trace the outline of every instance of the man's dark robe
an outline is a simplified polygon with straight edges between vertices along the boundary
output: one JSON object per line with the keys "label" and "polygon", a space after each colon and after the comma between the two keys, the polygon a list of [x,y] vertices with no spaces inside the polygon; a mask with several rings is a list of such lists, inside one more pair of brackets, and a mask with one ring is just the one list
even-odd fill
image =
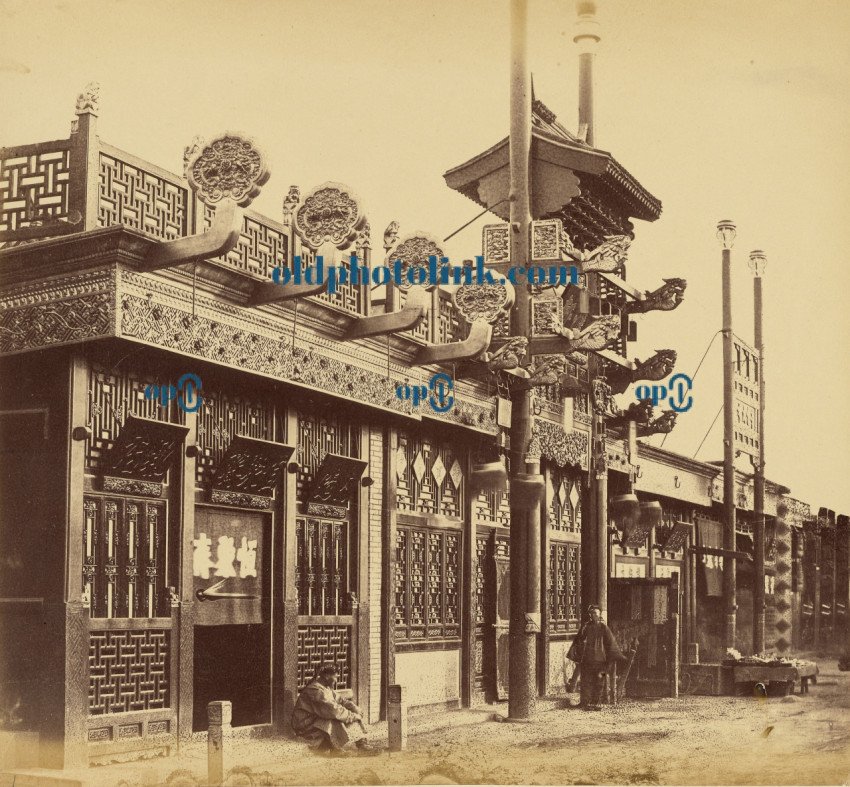
{"label": "man's dark robe", "polygon": [[315,679],[300,692],[292,717],[292,726],[295,733],[306,740],[311,747],[318,748],[324,745],[337,749],[341,749],[348,744],[366,737],[366,731],[362,722],[355,717],[361,711],[351,700],[340,698],[336,691]]}
{"label": "man's dark robe", "polygon": [[613,634],[605,623],[590,621],[584,625],[579,635],[579,639],[583,644],[581,667],[582,683],[583,687],[582,696],[582,702],[589,705],[598,705],[601,700],[604,677],[603,673],[607,672],[609,662],[613,659],[624,660],[624,657],[617,644]]}

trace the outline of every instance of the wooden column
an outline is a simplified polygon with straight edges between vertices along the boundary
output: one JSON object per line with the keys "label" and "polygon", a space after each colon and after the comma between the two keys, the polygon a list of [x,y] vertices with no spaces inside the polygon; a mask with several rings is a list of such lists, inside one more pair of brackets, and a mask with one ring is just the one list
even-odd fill
{"label": "wooden column", "polygon": [[395,661],[394,628],[395,615],[394,596],[395,552],[397,519],[396,464],[395,459],[398,446],[398,431],[393,425],[386,428],[384,443],[385,447],[384,490],[383,508],[384,518],[382,531],[384,537],[383,552],[381,614],[382,622],[382,642],[381,665],[382,672],[381,691],[381,720],[386,718],[389,687],[395,683]]}
{"label": "wooden column", "polygon": [[[295,586],[296,550],[297,474],[286,472],[284,481],[285,497],[282,508],[283,517],[277,528],[280,548],[279,554],[283,559],[283,569],[281,580],[282,611],[278,615],[278,621],[282,628],[275,636],[277,648],[273,669],[276,674],[277,696],[273,696],[275,712],[274,725],[276,730],[291,732],[290,719],[298,693],[297,678],[298,634],[298,613],[297,590]],[[288,406],[285,411],[285,437],[288,443],[297,447],[299,438],[297,412]]]}
{"label": "wooden column", "polygon": [[475,616],[475,586],[474,579],[476,572],[477,556],[476,525],[473,514],[473,497],[468,480],[470,476],[472,458],[471,452],[466,450],[463,462],[463,475],[464,503],[462,515],[464,520],[463,540],[464,544],[462,560],[462,597],[461,628],[461,681],[460,690],[462,707],[470,707],[472,702],[475,666],[474,656],[476,627]]}
{"label": "wooden column", "polygon": [[[369,489],[361,485],[358,481],[354,494],[357,499],[357,520],[358,530],[357,551],[358,582],[356,594],[359,602],[357,609],[353,610],[354,616],[353,624],[356,628],[356,637],[357,691],[355,701],[364,711],[367,721],[369,717],[370,698],[370,612],[372,605],[369,593],[369,548],[371,536],[369,498]],[[359,458],[367,461],[366,472],[369,476],[373,472],[370,462],[371,455],[370,430],[369,425],[360,425],[360,449]]]}
{"label": "wooden column", "polygon": [[178,634],[178,651],[177,704],[178,745],[191,739],[193,723],[194,647],[194,602],[193,544],[195,525],[196,447],[197,439],[197,413],[186,413],[186,424],[189,428],[185,444],[181,448],[178,464],[181,480],[179,487],[180,523],[179,537],[180,547],[179,583],[177,587],[179,598],[178,608],[171,611],[180,617],[177,624]]}

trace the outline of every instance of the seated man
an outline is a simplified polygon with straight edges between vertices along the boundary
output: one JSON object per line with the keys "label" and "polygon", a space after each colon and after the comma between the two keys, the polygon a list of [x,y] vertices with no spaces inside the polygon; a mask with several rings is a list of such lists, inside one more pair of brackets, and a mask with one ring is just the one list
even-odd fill
{"label": "seated man", "polygon": [[340,697],[335,690],[338,677],[338,669],[335,664],[327,663],[320,667],[315,678],[300,692],[292,717],[292,726],[295,733],[306,740],[309,746],[317,752],[340,752],[350,743],[355,742],[358,748],[364,751],[371,751],[366,741],[366,731],[362,721],[363,717],[361,710],[351,701]]}

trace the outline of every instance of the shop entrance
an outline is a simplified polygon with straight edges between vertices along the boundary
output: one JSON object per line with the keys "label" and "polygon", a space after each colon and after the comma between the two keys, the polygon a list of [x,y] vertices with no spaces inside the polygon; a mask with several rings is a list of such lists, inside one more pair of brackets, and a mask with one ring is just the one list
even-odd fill
{"label": "shop entrance", "polygon": [[207,706],[209,702],[226,700],[232,702],[233,726],[271,723],[271,644],[269,566],[271,526],[269,516],[261,513],[198,506],[195,515],[195,537],[193,543],[193,567],[195,598],[193,730],[207,730]]}

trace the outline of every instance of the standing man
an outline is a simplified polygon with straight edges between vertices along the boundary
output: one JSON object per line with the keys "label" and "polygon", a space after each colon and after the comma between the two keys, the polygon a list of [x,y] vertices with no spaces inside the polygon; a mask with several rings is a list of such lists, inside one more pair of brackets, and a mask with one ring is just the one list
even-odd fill
{"label": "standing man", "polygon": [[306,740],[309,746],[317,752],[342,752],[347,745],[353,742],[361,752],[374,752],[367,743],[362,711],[352,701],[340,697],[335,689],[338,678],[338,667],[331,663],[324,663],[319,669],[316,676],[300,693],[294,709],[291,723],[295,733]]}
{"label": "standing man", "polygon": [[584,624],[577,638],[579,651],[581,655],[580,665],[581,669],[581,706],[588,710],[601,711],[601,696],[610,660],[627,661],[626,657],[621,652],[611,631],[601,618],[601,608],[595,604],[588,607],[589,621]]}

